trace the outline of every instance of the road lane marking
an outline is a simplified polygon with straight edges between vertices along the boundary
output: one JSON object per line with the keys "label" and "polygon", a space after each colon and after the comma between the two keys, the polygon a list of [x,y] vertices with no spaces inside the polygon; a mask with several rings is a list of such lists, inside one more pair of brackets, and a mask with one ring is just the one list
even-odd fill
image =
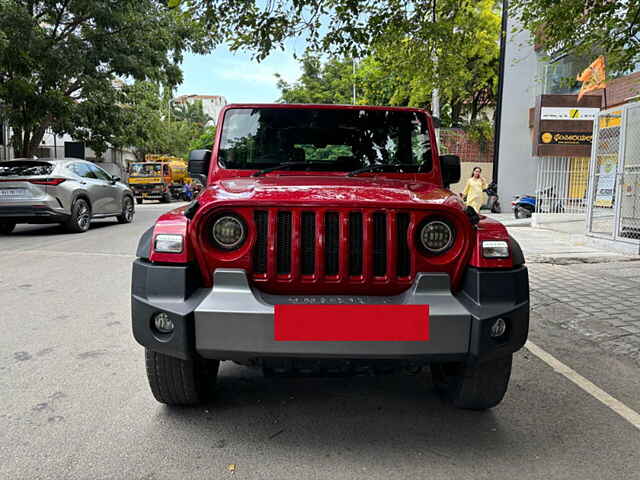
{"label": "road lane marking", "polygon": [[132,254],[105,253],[103,252],[69,252],[65,251],[43,250],[23,250],[19,252],[22,254],[42,254],[49,255],[72,256],[100,256],[115,257],[132,258],[136,258],[136,256]]}
{"label": "road lane marking", "polygon": [[551,367],[558,373],[562,375],[578,386],[584,391],[621,416],[635,427],[640,430],[640,414],[627,406],[601,389],[590,381],[563,363],[541,348],[529,341],[524,345],[531,353]]}

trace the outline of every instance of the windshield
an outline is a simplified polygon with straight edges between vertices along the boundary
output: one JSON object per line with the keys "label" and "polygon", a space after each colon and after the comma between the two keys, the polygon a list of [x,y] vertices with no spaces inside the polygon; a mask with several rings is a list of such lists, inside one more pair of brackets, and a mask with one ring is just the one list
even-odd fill
{"label": "windshield", "polygon": [[228,169],[263,169],[286,162],[309,162],[305,170],[320,171],[350,171],[373,165],[414,165],[422,172],[431,171],[431,154],[429,134],[423,116],[415,112],[359,109],[316,109],[284,108],[242,109],[228,109],[224,118],[218,161],[221,166]]}
{"label": "windshield", "polygon": [[130,176],[162,176],[162,164],[152,163],[135,163],[131,165]]}
{"label": "windshield", "polygon": [[9,176],[28,176],[49,175],[53,170],[53,165],[47,162],[29,161],[9,161],[5,162],[0,162],[0,177]]}

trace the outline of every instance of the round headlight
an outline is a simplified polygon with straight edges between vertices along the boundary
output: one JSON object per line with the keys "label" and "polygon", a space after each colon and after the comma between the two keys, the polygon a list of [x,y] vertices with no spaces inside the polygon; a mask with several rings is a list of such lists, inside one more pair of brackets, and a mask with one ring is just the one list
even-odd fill
{"label": "round headlight", "polygon": [[230,250],[238,248],[244,240],[246,235],[245,226],[241,219],[235,216],[227,215],[223,215],[216,219],[213,224],[212,231],[213,240],[218,247],[226,250]]}
{"label": "round headlight", "polygon": [[420,242],[426,251],[433,254],[438,254],[444,252],[452,246],[454,239],[454,234],[450,225],[444,221],[438,220],[431,220],[424,224],[420,232]]}

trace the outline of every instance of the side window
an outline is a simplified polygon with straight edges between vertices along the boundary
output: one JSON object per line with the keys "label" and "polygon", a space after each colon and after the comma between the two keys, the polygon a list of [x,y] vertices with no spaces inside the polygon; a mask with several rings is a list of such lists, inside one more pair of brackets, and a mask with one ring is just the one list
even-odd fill
{"label": "side window", "polygon": [[81,177],[95,179],[96,177],[94,173],[89,169],[89,165],[84,163],[75,163],[71,168],[74,173]]}
{"label": "side window", "polygon": [[111,180],[111,176],[106,172],[100,168],[95,165],[94,165],[89,164],[89,168],[96,178],[102,180],[109,181]]}

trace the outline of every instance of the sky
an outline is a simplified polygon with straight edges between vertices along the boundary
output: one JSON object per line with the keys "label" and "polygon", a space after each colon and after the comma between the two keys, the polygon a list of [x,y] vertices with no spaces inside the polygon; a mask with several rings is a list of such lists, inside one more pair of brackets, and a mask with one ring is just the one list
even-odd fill
{"label": "sky", "polygon": [[225,97],[229,103],[252,102],[275,102],[279,97],[279,91],[276,86],[277,80],[274,74],[279,73],[287,82],[294,82],[300,76],[300,67],[293,57],[294,53],[302,55],[304,49],[291,42],[286,45],[285,51],[276,51],[260,63],[253,61],[250,54],[240,52],[232,53],[225,46],[221,46],[209,55],[198,55],[192,54],[186,55],[182,65],[184,80],[177,88],[176,95],[195,94],[221,95]]}

